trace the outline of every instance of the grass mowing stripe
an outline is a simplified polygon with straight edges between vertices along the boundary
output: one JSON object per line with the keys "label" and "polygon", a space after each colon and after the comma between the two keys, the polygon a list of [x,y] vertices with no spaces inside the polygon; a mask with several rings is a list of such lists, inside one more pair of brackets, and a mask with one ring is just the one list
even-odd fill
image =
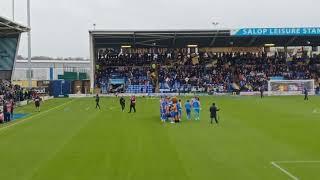
{"label": "grass mowing stripe", "polygon": [[59,108],[65,105],[69,104],[75,100],[71,100],[71,101],[66,102],[60,105],[45,111],[41,112],[40,113],[29,117],[25,119],[23,119],[19,121],[14,122],[9,125],[5,126],[1,128],[0,127],[0,132],[14,126],[22,123],[35,117],[37,117],[43,114],[47,113],[51,111]]}

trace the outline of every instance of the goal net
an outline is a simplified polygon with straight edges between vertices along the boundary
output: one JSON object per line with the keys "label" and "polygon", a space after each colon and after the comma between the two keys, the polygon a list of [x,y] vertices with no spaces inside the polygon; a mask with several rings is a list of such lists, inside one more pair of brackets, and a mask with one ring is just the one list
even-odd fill
{"label": "goal net", "polygon": [[304,93],[304,89],[306,88],[311,96],[315,94],[315,89],[314,80],[270,80],[268,83],[268,95],[300,95]]}

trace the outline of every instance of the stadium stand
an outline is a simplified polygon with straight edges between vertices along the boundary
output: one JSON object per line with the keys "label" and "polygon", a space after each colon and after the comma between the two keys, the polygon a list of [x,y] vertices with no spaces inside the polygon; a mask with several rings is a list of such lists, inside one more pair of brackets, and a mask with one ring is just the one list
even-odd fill
{"label": "stadium stand", "polygon": [[[305,55],[300,57],[294,56],[288,58],[282,54],[277,54],[270,56],[265,53],[211,53],[207,52],[191,53],[185,53],[172,49],[162,54],[155,54],[151,53],[145,54],[122,54],[110,49],[106,51],[101,51],[97,63],[97,84],[105,87],[114,78],[123,79],[122,83],[125,88],[122,91],[130,93],[135,93],[154,92],[154,88],[151,84],[152,80],[152,64],[159,64],[158,75],[157,77],[161,92],[213,92],[217,93],[222,92],[245,91],[257,91],[261,88],[267,90],[267,81],[274,78],[290,80],[315,79],[318,85],[320,74],[318,70],[320,63],[320,56],[309,57]],[[144,86],[148,86],[148,90],[146,91]],[[111,92],[106,90],[103,92]]]}
{"label": "stadium stand", "polygon": [[[204,92],[208,93],[256,91],[262,89],[267,90],[268,80],[293,80],[314,79],[316,89],[319,85],[319,56],[315,55],[320,53],[317,47],[320,45],[320,28],[300,28],[251,28],[211,30],[99,30],[89,31],[90,38],[91,66],[91,88],[110,86],[110,78],[105,69],[112,67],[120,67],[149,68],[140,72],[145,78],[145,84],[149,83],[153,88],[153,92]],[[130,81],[126,80],[121,85],[125,93]],[[133,82],[129,85],[144,85],[143,83]],[[129,75],[124,75],[124,79],[128,79]],[[106,89],[104,93],[111,92]],[[134,73],[131,79],[135,79]]]}

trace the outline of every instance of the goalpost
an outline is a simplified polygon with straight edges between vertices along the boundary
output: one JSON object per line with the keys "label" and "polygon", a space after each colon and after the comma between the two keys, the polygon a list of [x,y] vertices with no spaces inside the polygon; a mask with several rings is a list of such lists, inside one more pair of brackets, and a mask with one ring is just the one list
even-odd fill
{"label": "goalpost", "polygon": [[315,82],[312,78],[311,80],[272,80],[268,81],[268,94],[269,96],[276,95],[302,95],[304,92],[305,87],[308,91],[310,95],[315,95]]}

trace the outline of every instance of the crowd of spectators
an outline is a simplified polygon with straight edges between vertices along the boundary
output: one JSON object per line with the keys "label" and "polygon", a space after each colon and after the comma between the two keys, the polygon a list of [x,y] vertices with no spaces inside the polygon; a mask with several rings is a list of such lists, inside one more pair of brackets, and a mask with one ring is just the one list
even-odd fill
{"label": "crowd of spectators", "polygon": [[187,61],[188,57],[187,53],[181,49],[168,49],[165,51],[154,53],[156,52],[135,52],[125,53],[121,52],[111,49],[107,49],[105,50],[100,50],[98,54],[98,59],[97,64],[101,65],[102,66],[148,66],[153,63],[165,65],[169,65],[173,63],[181,63]]}
{"label": "crowd of spectators", "polygon": [[[126,87],[129,85],[144,85],[152,80],[150,78],[152,74],[152,72],[151,67],[135,66],[104,66],[100,68],[102,69],[97,70],[96,73],[96,82],[99,88],[101,88],[103,92],[113,92],[115,88],[120,89],[120,92],[124,92]],[[115,84],[110,85],[110,79],[115,79],[117,83]]]}
{"label": "crowd of spectators", "polygon": [[0,80],[0,123],[3,123],[11,121],[13,119],[13,115],[14,109],[16,102],[27,100],[32,98],[32,94],[31,91],[27,91],[23,89],[19,86],[17,85],[13,85],[8,81],[4,80]]}
{"label": "crowd of spectators", "polygon": [[[317,85],[320,75],[319,69],[320,65],[320,56],[315,56],[311,57],[305,56],[296,57],[296,56],[289,57],[282,54],[267,55],[267,53],[213,53],[207,52],[191,53],[187,53],[175,50],[171,50],[159,54],[151,53],[137,54],[139,53],[127,54],[120,54],[108,51],[100,52],[97,64],[96,79],[97,86],[107,82],[110,77],[118,74],[126,79],[126,84],[142,84],[146,81],[152,81],[155,75],[158,81],[160,89],[173,92],[181,91],[188,92],[192,91],[209,92],[255,91],[262,89],[267,90],[267,82],[273,77],[279,77],[289,80],[315,79]],[[153,69],[157,72],[153,72],[152,64],[156,64],[157,68]]]}
{"label": "crowd of spectators", "polygon": [[[277,55],[269,56],[263,53],[259,54],[243,53],[245,54],[235,53],[223,54],[223,53],[215,56],[210,63],[193,65],[174,66],[168,67],[165,66],[161,68],[159,76],[160,80],[163,84],[164,88],[168,88],[172,87],[174,89],[188,85],[192,87],[199,87],[206,90],[203,91],[231,91],[235,90],[246,91],[257,91],[261,88],[267,90],[267,82],[272,77],[281,77],[288,80],[315,79],[318,83],[319,74],[320,58],[318,57],[308,58],[310,57],[298,58],[293,57],[288,59],[284,56]],[[200,63],[202,60],[201,55],[200,57]]]}

